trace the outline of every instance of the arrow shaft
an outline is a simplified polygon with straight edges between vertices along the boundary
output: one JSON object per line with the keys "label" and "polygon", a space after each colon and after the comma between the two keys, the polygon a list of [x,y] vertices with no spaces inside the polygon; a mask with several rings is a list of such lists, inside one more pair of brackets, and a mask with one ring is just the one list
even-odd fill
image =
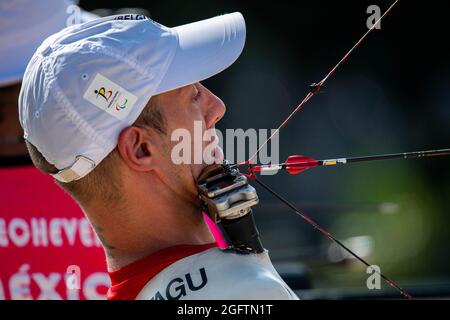
{"label": "arrow shaft", "polygon": [[281,164],[263,165],[257,165],[252,167],[251,171],[255,173],[260,172],[276,172],[282,169],[287,170],[294,168],[302,168],[303,170],[318,166],[324,166],[341,165],[353,163],[385,160],[404,159],[428,157],[450,156],[450,149],[440,149],[438,150],[432,150],[409,152],[385,154],[379,155],[355,157],[341,158],[320,160],[316,160],[312,158],[308,160],[295,162],[286,162]]}
{"label": "arrow shaft", "polygon": [[[347,164],[348,163],[365,162],[372,161],[402,159],[418,158],[425,157],[432,157],[445,156],[450,155],[450,149],[441,149],[439,150],[418,151],[414,152],[398,153],[378,155],[370,156],[357,157],[345,158]],[[328,160],[321,160],[324,161],[330,161]],[[341,159],[336,159],[339,160]]]}

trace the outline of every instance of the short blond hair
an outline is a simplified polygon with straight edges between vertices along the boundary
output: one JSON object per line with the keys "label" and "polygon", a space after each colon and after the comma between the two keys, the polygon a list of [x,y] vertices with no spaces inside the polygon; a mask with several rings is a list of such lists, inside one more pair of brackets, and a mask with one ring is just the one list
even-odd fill
{"label": "short blond hair", "polygon": [[[111,152],[96,166],[94,170],[80,180],[65,183],[55,180],[59,186],[72,196],[76,201],[82,205],[88,205],[93,199],[97,199],[103,202],[116,203],[121,200],[121,194],[120,190],[122,185],[121,178],[116,169],[116,163],[120,158],[119,152],[117,147]],[[156,131],[161,134],[166,134],[166,121],[157,104],[157,96],[151,98],[139,117],[133,124],[133,126],[140,126],[147,127]],[[59,170],[53,165],[47,161],[34,145],[27,141],[26,144],[33,164],[41,171],[48,174],[57,173]]]}

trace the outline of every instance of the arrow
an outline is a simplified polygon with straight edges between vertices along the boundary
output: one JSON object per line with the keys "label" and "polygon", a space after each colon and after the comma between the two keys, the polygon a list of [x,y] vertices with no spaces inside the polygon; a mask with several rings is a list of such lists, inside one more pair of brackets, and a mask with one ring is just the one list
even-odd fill
{"label": "arrow", "polygon": [[289,156],[285,162],[280,164],[250,166],[249,169],[252,173],[257,173],[264,174],[275,173],[280,170],[285,170],[291,174],[295,175],[314,167],[322,166],[343,165],[352,163],[384,160],[403,159],[446,156],[450,155],[450,149],[441,149],[439,150],[433,150],[399,153],[388,154],[368,156],[318,160],[310,157],[299,155],[295,155]]}

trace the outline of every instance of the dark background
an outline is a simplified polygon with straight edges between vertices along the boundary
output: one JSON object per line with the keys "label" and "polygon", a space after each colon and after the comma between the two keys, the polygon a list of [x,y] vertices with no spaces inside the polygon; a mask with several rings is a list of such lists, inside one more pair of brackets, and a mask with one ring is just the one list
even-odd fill
{"label": "dark background", "polygon": [[[398,5],[382,23],[327,83],[324,94],[313,98],[288,126],[281,131],[280,143],[281,160],[292,154],[302,154],[320,158],[328,158],[445,148],[450,147],[450,63],[447,43],[449,32],[447,8],[444,1],[415,2],[401,0]],[[203,83],[226,103],[228,112],[218,128],[276,128],[307,93],[309,83],[320,81],[366,31],[367,7],[373,4],[379,5],[384,13],[392,1],[214,1],[210,0],[182,1],[85,1],[79,2],[82,8],[102,14],[114,14],[118,8],[145,8],[151,18],[169,27],[236,11],[242,12],[247,22],[247,40],[244,52],[233,67]],[[448,227],[450,220],[450,174],[448,157],[358,164],[343,167],[317,168],[298,176],[281,174],[263,179],[338,237],[405,286],[429,287],[434,284],[450,283],[450,260]],[[255,209],[256,218],[265,244],[278,269],[310,273],[314,288],[364,288],[367,275],[363,266],[342,254],[322,235],[262,190],[258,189],[262,204]]]}

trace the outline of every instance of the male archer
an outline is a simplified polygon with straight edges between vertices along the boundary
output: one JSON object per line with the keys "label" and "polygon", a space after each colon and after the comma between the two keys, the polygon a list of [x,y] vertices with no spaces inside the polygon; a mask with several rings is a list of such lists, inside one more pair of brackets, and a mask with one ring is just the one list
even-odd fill
{"label": "male archer", "polygon": [[[102,241],[112,285],[108,293],[108,299],[298,299],[272,266],[267,252],[244,254],[218,248],[202,216],[197,186],[200,175],[208,167],[205,163],[175,165],[171,158],[171,151],[175,144],[171,139],[171,132],[182,127],[194,135],[194,121],[202,123],[202,132],[214,128],[225,112],[224,103],[200,83],[231,65],[240,55],[245,43],[245,23],[241,13],[233,13],[169,29],[141,15],[107,17],[65,29],[51,36],[38,48],[26,70],[19,99],[20,120],[31,157],[35,166],[54,177],[60,186],[77,201]],[[211,156],[220,161],[221,151],[216,148]],[[119,104],[124,108],[108,108]],[[114,94],[108,96],[105,87]]]}

